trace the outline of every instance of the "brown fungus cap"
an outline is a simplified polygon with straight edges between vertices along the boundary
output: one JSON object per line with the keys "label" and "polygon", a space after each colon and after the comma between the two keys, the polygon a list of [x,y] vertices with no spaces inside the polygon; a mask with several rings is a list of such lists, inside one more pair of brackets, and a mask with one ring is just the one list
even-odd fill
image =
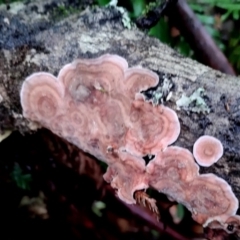
{"label": "brown fungus cap", "polygon": [[185,183],[181,182],[180,181],[177,185],[176,182],[171,179],[165,178],[166,179],[159,180],[151,179],[149,182],[149,186],[166,195],[170,201],[175,201],[182,204],[188,208],[188,204],[187,200],[186,189],[187,185]]}
{"label": "brown fungus cap", "polygon": [[192,216],[194,220],[201,224],[204,224],[204,226],[207,226],[209,222],[216,220],[223,222],[230,216],[234,215],[238,208],[238,201],[233,192],[231,188],[227,182],[221,178],[220,178],[213,174],[202,174],[197,177],[189,184],[187,188],[188,196],[188,202],[190,206],[190,211],[192,212]]}
{"label": "brown fungus cap", "polygon": [[222,157],[223,153],[223,147],[221,142],[217,139],[211,136],[202,136],[196,141],[193,147],[193,153],[194,157],[199,165],[201,166],[208,167],[210,166],[216,162]]}
{"label": "brown fungus cap", "polygon": [[96,94],[101,93],[110,94],[110,92],[118,87],[120,83],[124,78],[124,73],[128,68],[128,64],[125,59],[119,56],[115,55],[106,54],[98,58],[92,59],[78,59],[69,64],[65,65],[61,70],[58,77],[59,79],[65,86],[67,94],[70,94],[76,102],[83,102],[86,104],[90,104],[95,100],[93,99],[100,100],[103,98],[103,94]]}

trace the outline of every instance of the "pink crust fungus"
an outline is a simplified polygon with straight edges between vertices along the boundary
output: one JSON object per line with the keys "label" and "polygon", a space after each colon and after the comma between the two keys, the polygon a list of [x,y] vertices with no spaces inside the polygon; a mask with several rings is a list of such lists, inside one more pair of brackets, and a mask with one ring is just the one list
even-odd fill
{"label": "pink crust fungus", "polygon": [[217,139],[211,136],[202,136],[196,141],[193,147],[193,153],[194,157],[199,165],[201,166],[208,167],[210,166],[216,162],[222,157],[223,153],[223,147],[221,142]]}
{"label": "pink crust fungus", "polygon": [[149,176],[149,185],[154,188],[161,192],[167,194],[171,198],[183,203],[186,202],[186,184],[193,179],[199,175],[199,167],[195,162],[192,153],[186,149],[179,147],[172,146],[174,147],[169,147],[165,150],[157,154],[154,160],[153,160],[147,165],[146,170]]}
{"label": "pink crust fungus", "polygon": [[227,219],[224,224],[224,230],[229,233],[236,233],[240,238],[240,216],[238,215],[234,215],[236,216],[232,216]]}
{"label": "pink crust fungus", "polygon": [[[24,81],[21,91],[21,101],[24,117],[37,122],[85,151],[106,162],[110,166],[104,178],[116,188],[120,198],[128,202],[134,202],[133,192],[146,185],[145,180],[137,180],[145,167],[136,167],[144,161],[139,157],[148,154],[154,154],[160,151],[176,140],[180,131],[180,125],[176,113],[167,107],[154,107],[145,101],[144,95],[140,92],[158,84],[158,77],[154,72],[138,67],[129,68],[126,60],[119,56],[107,54],[95,59],[79,59],[65,66],[61,69],[57,78],[48,73],[42,72],[33,74]],[[129,176],[133,178],[136,174],[136,179],[129,182]],[[121,158],[126,158],[124,154],[128,154],[127,161]],[[117,171],[118,175],[114,175]]]}
{"label": "pink crust fungus", "polygon": [[231,216],[235,214],[238,208],[238,201],[227,182],[221,178],[220,178],[213,174],[202,174],[197,177],[188,185],[187,190],[188,198],[187,196],[187,201],[189,205],[188,207],[192,214],[193,219],[199,223],[206,226],[211,222],[215,220],[222,222],[224,222]]}
{"label": "pink crust fungus", "polygon": [[144,97],[140,92],[154,86],[158,83],[158,76],[149,70],[138,67],[129,68],[126,60],[118,56],[107,54],[95,59],[76,60],[72,63],[67,65],[62,68],[57,78],[50,74],[42,72],[33,74],[24,81],[21,91],[21,102],[24,116],[29,119],[37,122],[60,136],[65,138],[80,148],[105,161],[108,162],[109,156],[108,148],[116,150],[121,148],[126,149],[130,153],[139,156],[156,153],[176,140],[180,131],[180,125],[176,113],[172,110],[166,107],[152,107],[150,103],[144,102]]}
{"label": "pink crust fungus", "polygon": [[[199,175],[199,168],[197,164],[195,162],[192,153],[186,149],[180,147],[174,146],[170,147],[169,147],[165,150],[157,154],[155,158],[147,165],[147,172],[155,179],[161,180],[165,178],[170,179],[177,182],[181,181],[182,182],[188,182],[192,180],[197,176]],[[155,178],[154,175],[158,175]]]}
{"label": "pink crust fungus", "polygon": [[234,233],[237,234],[238,237],[240,237],[240,216],[238,215],[233,215],[235,216],[231,216],[225,221],[221,221],[221,219],[215,220],[211,222],[207,225],[208,228],[215,229],[222,229],[226,231],[227,233],[232,234]]}
{"label": "pink crust fungus", "polygon": [[[108,169],[103,178],[116,190],[118,197],[128,203],[136,203],[134,193],[144,190],[150,186],[156,189],[183,204],[193,213],[193,218],[198,222],[206,225],[215,220],[223,223],[237,211],[238,202],[229,185],[223,180],[212,174],[199,175],[199,167],[194,161],[193,155],[186,149],[178,147],[167,147],[177,139],[180,132],[180,124],[176,112],[164,106],[152,106],[150,102],[145,102],[145,98],[141,91],[154,87],[158,84],[158,76],[149,70],[138,67],[129,68],[125,59],[116,55],[107,54],[95,59],[80,59],[66,65],[61,69],[57,78],[46,72],[35,73],[28,77],[23,83],[20,95],[24,116],[29,119],[38,123],[82,149],[108,164]],[[208,166],[210,160],[210,165],[222,156],[222,145],[216,151],[214,145],[209,149],[210,143],[201,145],[201,138],[194,144],[194,155],[200,165]],[[148,154],[152,154],[156,157],[146,166],[142,157]],[[218,155],[212,160],[215,151]],[[147,198],[140,193],[140,198]]]}
{"label": "pink crust fungus", "polygon": [[119,161],[115,161],[114,163],[110,164],[106,172],[103,177],[107,182],[111,183],[111,186],[117,190],[117,194],[120,199],[127,203],[132,204],[137,202],[134,198],[134,191],[140,190],[148,188],[148,183],[147,178],[145,174],[145,161],[141,158],[133,156],[126,152],[119,152]]}
{"label": "pink crust fungus", "polygon": [[169,145],[176,141],[179,135],[180,131],[180,124],[177,116],[175,112],[169,108],[162,106],[158,106],[154,107],[146,102],[140,101],[134,101],[131,108],[130,117],[131,125],[127,133],[126,138],[126,149],[133,154],[140,156],[143,156],[147,154],[155,154],[160,151],[164,149]]}

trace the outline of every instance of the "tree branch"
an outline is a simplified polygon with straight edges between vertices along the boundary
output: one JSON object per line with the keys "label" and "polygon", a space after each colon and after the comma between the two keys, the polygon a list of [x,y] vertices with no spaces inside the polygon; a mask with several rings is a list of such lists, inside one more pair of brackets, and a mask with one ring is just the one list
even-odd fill
{"label": "tree branch", "polygon": [[[102,9],[97,8],[84,10],[59,21],[53,21],[52,12],[48,12],[49,0],[38,3],[31,2],[25,5],[16,14],[5,11],[0,12],[1,25],[0,44],[0,98],[1,132],[8,130],[18,130],[22,132],[30,132],[30,124],[22,117],[19,96],[20,87],[25,78],[33,72],[42,71],[47,71],[57,75],[61,67],[77,58],[90,58],[99,56],[105,53],[114,53],[126,58],[130,66],[141,65],[156,72],[160,77],[159,91],[162,91],[164,97],[160,100],[166,105],[177,111],[181,124],[181,134],[175,145],[187,148],[191,151],[194,143],[199,136],[206,134],[214,136],[222,141],[225,153],[221,160],[210,168],[201,168],[201,172],[212,172],[228,181],[237,197],[240,198],[240,186],[239,175],[240,163],[239,159],[240,149],[240,110],[239,106],[240,100],[239,94],[240,84],[239,78],[228,76],[182,56],[157,40],[149,37],[133,26],[131,30],[124,28],[122,21],[122,13],[114,7]],[[176,103],[183,95],[190,96],[199,88],[204,88],[204,97],[202,91],[199,97],[205,103],[199,106],[194,99],[191,104],[180,107]]]}

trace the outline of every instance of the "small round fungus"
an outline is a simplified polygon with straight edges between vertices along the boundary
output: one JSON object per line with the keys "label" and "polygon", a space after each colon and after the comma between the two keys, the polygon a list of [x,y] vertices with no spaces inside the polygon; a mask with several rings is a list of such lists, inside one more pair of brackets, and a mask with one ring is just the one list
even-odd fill
{"label": "small round fungus", "polygon": [[208,167],[210,166],[216,162],[222,157],[223,153],[223,147],[221,142],[217,139],[211,136],[202,136],[196,141],[193,147],[193,153],[194,157],[199,165],[201,166]]}

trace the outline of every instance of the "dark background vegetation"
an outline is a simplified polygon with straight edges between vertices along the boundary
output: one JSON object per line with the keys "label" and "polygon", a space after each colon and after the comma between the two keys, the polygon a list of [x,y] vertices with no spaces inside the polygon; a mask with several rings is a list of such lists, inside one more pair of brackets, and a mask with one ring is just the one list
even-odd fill
{"label": "dark background vegetation", "polygon": [[[187,2],[189,6],[194,12],[196,16],[204,26],[208,33],[213,39],[219,48],[219,49],[223,51],[227,58],[233,66],[239,75],[240,69],[240,0],[188,0]],[[155,26],[148,30],[148,34],[157,38],[162,42],[167,44],[184,55],[191,58],[196,59],[194,52],[190,47],[189,43],[188,43],[177,29],[169,25],[169,18],[163,15],[159,20]],[[164,1],[135,0],[123,1],[119,0],[118,5],[126,7],[129,12],[129,16],[134,20],[159,6]],[[97,2],[101,7],[111,2],[108,0],[97,0]]]}

